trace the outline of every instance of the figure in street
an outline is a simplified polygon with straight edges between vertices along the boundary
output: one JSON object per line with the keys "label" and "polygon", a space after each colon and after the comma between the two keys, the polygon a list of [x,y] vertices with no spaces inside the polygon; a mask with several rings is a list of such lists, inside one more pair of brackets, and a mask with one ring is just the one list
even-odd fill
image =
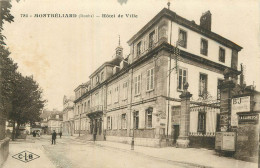
{"label": "figure in street", "polygon": [[55,130],[53,130],[52,137],[52,144],[54,144],[55,146],[56,142],[56,137],[57,135]]}
{"label": "figure in street", "polygon": [[60,134],[60,139],[62,136],[62,132],[60,130],[59,136]]}

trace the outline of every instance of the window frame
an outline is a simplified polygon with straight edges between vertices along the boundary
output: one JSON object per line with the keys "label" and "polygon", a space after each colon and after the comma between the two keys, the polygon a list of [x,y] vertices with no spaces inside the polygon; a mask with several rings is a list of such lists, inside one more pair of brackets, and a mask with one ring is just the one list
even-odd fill
{"label": "window frame", "polygon": [[141,77],[142,79],[141,74],[137,75],[134,77],[134,92],[135,94],[133,95],[137,96],[141,94],[141,79],[142,81]]}
{"label": "window frame", "polygon": [[[206,133],[206,112],[204,111],[199,111],[198,114],[198,125],[197,132],[204,134]],[[200,116],[203,116],[203,120],[202,121]],[[202,123],[202,127],[201,129],[201,125]]]}
{"label": "window frame", "polygon": [[[146,73],[147,80],[145,81],[147,82],[146,85],[146,91],[150,91],[154,90],[154,67],[149,69],[148,69]],[[152,73],[153,71],[153,75]]]}
{"label": "window frame", "polygon": [[[225,48],[221,47],[219,47],[219,62],[225,63],[226,57],[225,59],[226,53]],[[222,50],[224,54],[224,56],[221,55],[222,51],[221,53]]]}
{"label": "window frame", "polygon": [[[208,56],[208,40],[204,38],[201,38],[201,43],[200,54],[205,55],[203,56]],[[205,49],[201,47],[203,47],[203,42],[206,42],[206,48]],[[205,51],[204,52],[204,50],[205,50]]]}
{"label": "window frame", "polygon": [[141,50],[142,45],[141,47],[142,43],[142,41],[139,41],[137,44],[137,53],[136,51],[137,57],[141,55],[142,51]]}
{"label": "window frame", "polygon": [[150,32],[148,36],[148,41],[149,45],[148,46],[149,49],[153,47],[154,45],[155,47],[155,30],[154,30]]}
{"label": "window frame", "polygon": [[123,101],[127,100],[128,94],[128,83],[126,80],[123,84],[123,91],[122,92],[123,96],[122,101]]}
{"label": "window frame", "polygon": [[[126,124],[127,120],[127,116],[126,113],[122,113],[124,114],[121,114],[121,129],[127,129],[127,122]],[[124,116],[124,117],[123,118],[123,116]]]}
{"label": "window frame", "polygon": [[[187,38],[188,34],[187,31],[181,28],[179,28],[178,35],[178,40],[179,46],[184,47],[182,48],[187,48]],[[185,39],[184,40],[180,40],[180,36],[181,32],[185,33]]]}
{"label": "window frame", "polygon": [[[177,91],[183,91],[184,90],[184,86],[185,82],[188,82],[188,69],[187,68],[179,67],[178,69],[178,73],[177,76],[178,74],[177,79]],[[180,70],[181,68],[182,72],[182,81],[181,88],[179,88],[180,73],[179,69]],[[183,73],[184,69],[186,72],[186,80],[187,81],[183,82],[184,75],[183,77]]]}
{"label": "window frame", "polygon": [[[139,111],[134,111],[133,116],[133,129],[139,129]],[[137,121],[137,119],[138,119],[138,120]]]}
{"label": "window frame", "polygon": [[[153,119],[153,115],[152,117],[153,113],[153,109],[154,108],[150,107],[146,109],[145,112],[145,118],[146,116],[145,121],[146,128],[152,128],[153,126],[153,121],[152,123]],[[151,117],[150,121],[149,118],[149,117]],[[151,114],[148,114],[149,113]]]}

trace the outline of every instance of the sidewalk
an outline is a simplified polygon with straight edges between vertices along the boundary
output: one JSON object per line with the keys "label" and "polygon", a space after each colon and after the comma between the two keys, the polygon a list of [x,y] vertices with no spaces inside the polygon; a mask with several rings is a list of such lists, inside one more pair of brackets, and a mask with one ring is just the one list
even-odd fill
{"label": "sidewalk", "polygon": [[[155,148],[139,146],[134,146],[134,150],[135,151],[131,150],[131,145],[127,144],[113,142],[107,141],[96,141],[95,144],[96,145],[104,147],[114,148],[130,152],[134,152],[137,154],[146,155],[146,156],[161,160],[177,162],[185,164],[192,166],[204,167],[229,168],[258,168],[258,164],[254,163],[237,160],[233,158],[226,157],[222,157],[217,155],[214,150],[191,148],[187,148],[187,149],[171,147],[159,148]],[[92,141],[87,141],[87,143],[91,143],[94,144],[94,142]],[[77,140],[77,141],[86,142],[86,141],[81,140]]]}
{"label": "sidewalk", "polygon": [[[5,163],[4,163],[2,168],[45,168],[55,168],[55,167],[51,161],[48,158],[44,152],[42,145],[36,144],[35,145],[35,140],[28,138],[30,139],[22,140],[10,141],[9,150],[9,155]],[[30,162],[25,163],[19,160],[12,158],[12,156],[21,152],[26,150],[35,154],[39,155],[40,157]]]}

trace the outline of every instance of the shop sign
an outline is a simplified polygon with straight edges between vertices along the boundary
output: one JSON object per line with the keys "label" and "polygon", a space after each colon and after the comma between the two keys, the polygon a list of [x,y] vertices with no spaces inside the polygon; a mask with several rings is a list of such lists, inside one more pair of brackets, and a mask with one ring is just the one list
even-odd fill
{"label": "shop sign", "polygon": [[238,126],[238,118],[237,113],[240,112],[250,112],[250,96],[245,96],[243,97],[233,98],[231,104],[231,126]]}
{"label": "shop sign", "polygon": [[258,114],[239,114],[238,121],[239,124],[258,124],[259,116]]}

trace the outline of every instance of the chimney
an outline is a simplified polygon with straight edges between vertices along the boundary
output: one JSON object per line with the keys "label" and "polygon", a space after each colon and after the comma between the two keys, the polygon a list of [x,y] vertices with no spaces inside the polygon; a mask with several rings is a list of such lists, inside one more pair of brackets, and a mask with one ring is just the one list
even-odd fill
{"label": "chimney", "polygon": [[211,17],[212,13],[211,15],[210,11],[206,11],[208,12],[203,13],[200,19],[200,26],[203,27],[203,28],[208,30],[211,31]]}

